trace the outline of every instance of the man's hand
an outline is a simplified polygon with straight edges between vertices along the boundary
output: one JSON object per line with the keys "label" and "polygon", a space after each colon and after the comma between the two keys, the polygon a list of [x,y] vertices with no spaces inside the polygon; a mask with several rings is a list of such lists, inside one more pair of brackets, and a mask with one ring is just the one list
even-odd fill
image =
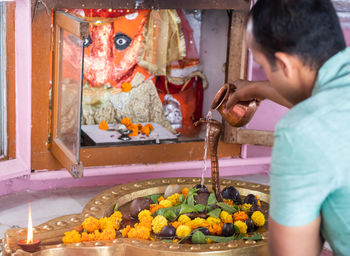
{"label": "man's hand", "polygon": [[285,226],[281,225],[270,218],[269,221],[269,235],[268,239],[269,247],[272,256],[319,256],[321,251],[323,242],[321,238],[320,233],[321,216],[318,216],[315,220],[310,223],[303,226]]}
{"label": "man's hand", "polygon": [[229,109],[240,101],[248,101],[257,100],[259,104],[259,102],[265,99],[268,99],[279,104],[288,108],[291,108],[293,105],[286,99],[279,94],[275,89],[270,86],[269,81],[253,81],[241,80],[237,80],[231,84],[230,83],[230,88],[234,88],[236,90],[230,94],[225,106],[226,109]]}

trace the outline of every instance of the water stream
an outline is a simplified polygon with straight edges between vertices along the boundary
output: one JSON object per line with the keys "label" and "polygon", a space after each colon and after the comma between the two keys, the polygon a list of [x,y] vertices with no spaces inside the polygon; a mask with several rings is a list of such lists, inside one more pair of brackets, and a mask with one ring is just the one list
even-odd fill
{"label": "water stream", "polygon": [[204,150],[203,163],[204,163],[202,172],[201,181],[201,185],[203,188],[204,184],[204,178],[206,173],[207,167],[206,163],[207,157],[208,142],[209,136],[210,125],[209,120],[212,119],[212,114],[211,110],[209,110],[206,116],[206,130],[204,146]]}

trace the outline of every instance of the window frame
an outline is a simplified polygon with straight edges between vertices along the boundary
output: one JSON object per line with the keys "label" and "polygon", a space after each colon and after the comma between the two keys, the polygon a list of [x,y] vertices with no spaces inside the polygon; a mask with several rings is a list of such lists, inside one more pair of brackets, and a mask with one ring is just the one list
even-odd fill
{"label": "window frame", "polygon": [[[32,135],[31,156],[32,169],[38,170],[43,169],[51,170],[62,169],[62,165],[55,158],[50,151],[49,130],[53,130],[51,119],[51,111],[49,107],[49,83],[52,83],[52,73],[49,67],[52,60],[52,51],[54,47],[54,33],[51,24],[51,17],[48,16],[45,8],[41,7],[36,10],[32,25],[32,35],[33,39],[32,50],[33,56],[40,56],[40,58],[33,58],[32,63]],[[92,166],[110,166],[132,164],[147,164],[167,162],[201,160],[203,156],[203,141],[197,142],[187,142],[172,144],[100,147],[82,147],[81,152],[81,161],[85,167]],[[217,5],[208,0],[187,1],[183,0],[178,1],[164,0],[157,3],[159,8],[180,8],[184,6],[189,9],[233,9],[233,15],[230,26],[229,41],[236,41],[228,46],[227,57],[227,73],[226,81],[231,82],[237,79],[246,77],[247,53],[243,35],[251,1],[231,0],[222,1]],[[49,1],[48,8],[52,10],[63,8],[99,8],[129,8],[138,4],[139,9],[148,9],[155,6],[153,1],[118,1],[118,6],[114,6],[116,2],[104,0],[99,2],[97,7],[95,1],[65,1]],[[240,157],[241,145],[221,141],[218,150],[218,157]],[[229,134],[230,127],[225,124],[225,133]]]}

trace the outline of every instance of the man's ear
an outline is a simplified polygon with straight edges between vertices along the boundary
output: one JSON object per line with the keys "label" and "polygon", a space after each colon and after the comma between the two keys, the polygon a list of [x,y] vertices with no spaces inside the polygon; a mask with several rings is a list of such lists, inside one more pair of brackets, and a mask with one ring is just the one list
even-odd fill
{"label": "man's ear", "polygon": [[294,69],[295,67],[295,63],[294,56],[288,54],[283,52],[276,52],[275,55],[276,61],[276,65],[277,65],[279,69],[281,69],[284,75],[288,78],[290,78],[293,74]]}

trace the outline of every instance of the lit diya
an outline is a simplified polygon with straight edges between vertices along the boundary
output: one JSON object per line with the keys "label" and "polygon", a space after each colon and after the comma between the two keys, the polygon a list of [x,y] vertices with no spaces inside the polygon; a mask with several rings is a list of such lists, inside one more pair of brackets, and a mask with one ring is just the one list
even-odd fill
{"label": "lit diya", "polygon": [[32,220],[31,213],[31,208],[29,204],[28,222],[27,236],[27,240],[21,240],[17,242],[18,246],[20,246],[24,251],[29,252],[33,252],[37,250],[40,244],[40,240],[34,239],[33,234]]}

